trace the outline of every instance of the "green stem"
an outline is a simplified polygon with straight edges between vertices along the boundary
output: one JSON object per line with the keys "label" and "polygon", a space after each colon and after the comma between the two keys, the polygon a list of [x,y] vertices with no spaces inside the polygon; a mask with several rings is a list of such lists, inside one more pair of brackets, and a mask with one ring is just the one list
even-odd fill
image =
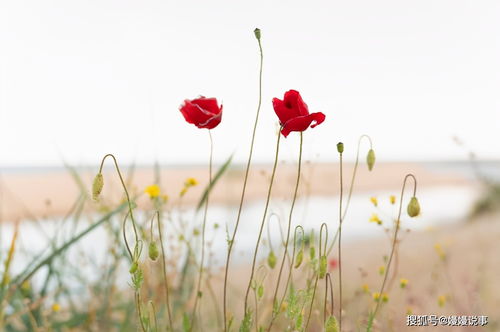
{"label": "green stem", "polygon": [[166,269],[166,259],[163,241],[162,234],[162,229],[161,224],[160,213],[161,212],[157,211],[157,220],[159,237],[161,250],[162,252],[162,259],[163,277],[165,285],[165,292],[167,311],[170,331],[172,332],[174,331],[173,327],[172,318],[169,295],[169,288]]}
{"label": "green stem", "polygon": [[256,244],[253,257],[250,277],[245,296],[244,307],[244,312],[246,315],[247,311],[248,298],[251,286],[251,283],[254,277],[256,261],[259,247],[265,222],[269,205],[273,184],[278,162],[279,151],[279,147],[280,143],[281,133],[278,133],[274,163],[267,195],[266,200],[264,211],[260,227]]}
{"label": "green stem", "polygon": [[[201,259],[199,269],[197,285],[195,296],[195,302],[193,307],[191,325],[191,330],[193,329],[195,320],[196,312],[198,301],[201,296],[200,290],[201,288],[202,277],[204,264],[205,252],[205,235],[207,215],[208,210],[210,190],[207,193],[207,194],[202,225],[202,232],[201,255]],[[211,132],[212,131],[208,130],[210,141],[210,146],[209,169],[209,186],[211,185],[212,179],[212,172],[213,150],[213,142]]]}
{"label": "green stem", "polygon": [[342,164],[343,166],[342,157],[342,153],[339,153],[340,163],[340,187],[339,210],[339,218],[338,239],[338,243],[339,275],[339,331],[342,332],[342,263],[341,246],[342,224],[343,219],[342,210],[343,186],[343,179]]}
{"label": "green stem", "polygon": [[239,225],[243,204],[245,196],[249,172],[250,167],[252,158],[257,126],[261,107],[262,99],[262,79],[263,57],[263,53],[260,38],[257,38],[260,52],[259,88],[259,97],[258,104],[252,135],[249,154],[247,162],[243,186],[234,230],[229,242],[228,252],[227,255],[225,268],[223,292],[223,304],[224,326],[224,331],[227,332],[227,284],[229,271],[229,267],[231,255],[237,232]]}
{"label": "green stem", "polygon": [[401,193],[400,200],[398,215],[396,221],[394,236],[393,238],[391,251],[387,265],[385,271],[384,277],[379,293],[379,298],[376,305],[374,312],[370,316],[367,329],[367,332],[370,332],[372,327],[373,322],[378,311],[379,310],[383,292],[387,281],[390,266],[394,255],[395,249],[397,242],[397,237],[400,227],[400,221],[402,210],[402,205],[404,192],[407,180],[410,177],[414,180],[413,198],[416,194],[417,184],[417,180],[413,174],[407,174],[404,179]]}
{"label": "green stem", "polygon": [[[351,179],[350,186],[347,199],[345,206],[345,209],[342,214],[341,218],[343,221],[345,217],[349,208],[352,194],[357,173],[357,172],[359,161],[360,145],[363,138],[365,138],[369,140],[370,148],[372,150],[373,146],[371,138],[367,135],[362,135],[358,140],[357,152],[353,172]],[[339,234],[339,230],[337,228],[337,231],[330,246],[328,250],[328,254],[331,252],[337,240]]]}
{"label": "green stem", "polygon": [[[283,258],[281,264],[274,295],[273,298],[273,304],[276,299],[279,288],[281,277],[283,271],[285,260],[288,250],[288,246],[290,235],[292,218],[293,212],[295,205],[299,186],[300,182],[301,170],[302,159],[303,143],[303,134],[304,133],[300,132],[300,138],[299,153],[297,173],[296,181],[293,198],[288,220],[287,234],[284,246],[284,251]],[[285,292],[286,294],[286,289]]]}

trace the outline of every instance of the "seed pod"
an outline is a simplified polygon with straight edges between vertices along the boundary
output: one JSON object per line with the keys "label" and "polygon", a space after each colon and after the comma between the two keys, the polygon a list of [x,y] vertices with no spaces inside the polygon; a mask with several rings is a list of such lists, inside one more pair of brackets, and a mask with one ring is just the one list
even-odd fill
{"label": "seed pod", "polygon": [[372,149],[370,149],[367,155],[366,161],[368,166],[370,172],[373,169],[375,162],[376,159],[374,150]]}
{"label": "seed pod", "polygon": [[322,255],[320,258],[319,267],[319,278],[322,279],[325,277],[327,268],[327,259],[326,255]]}
{"label": "seed pod", "polygon": [[156,261],[156,260],[159,256],[159,251],[157,245],[155,241],[154,241],[149,244],[149,247],[148,252],[150,260]]}
{"label": "seed pod", "polygon": [[270,251],[270,252],[267,259],[268,264],[271,269],[273,269],[275,267],[276,263],[277,260],[275,255],[273,251]]}
{"label": "seed pod", "polygon": [[259,299],[261,299],[263,297],[264,291],[263,285],[259,285],[259,286],[257,290],[257,294]]}
{"label": "seed pod", "polygon": [[297,269],[301,264],[303,260],[303,251],[301,248],[298,253],[297,253],[295,265],[294,267]]}
{"label": "seed pod", "polygon": [[337,143],[337,149],[338,153],[342,154],[344,151],[344,144],[342,142],[338,142],[340,143]]}
{"label": "seed pod", "polygon": [[338,324],[336,319],[335,316],[331,315],[332,316],[329,316],[325,323],[325,332],[338,332],[339,330]]}
{"label": "seed pod", "polygon": [[103,178],[103,176],[101,172],[99,172],[95,177],[93,182],[92,189],[92,196],[93,200],[97,200],[103,188],[104,183]]}
{"label": "seed pod", "polygon": [[138,263],[137,261],[133,261],[131,265],[129,271],[130,274],[134,274],[138,269]]}
{"label": "seed pod", "polygon": [[407,212],[410,217],[415,217],[419,215],[420,213],[420,206],[418,201],[416,197],[412,197],[407,207]]}
{"label": "seed pod", "polygon": [[254,34],[258,41],[259,39],[260,41],[261,35],[261,30],[258,28],[257,27],[254,31]]}

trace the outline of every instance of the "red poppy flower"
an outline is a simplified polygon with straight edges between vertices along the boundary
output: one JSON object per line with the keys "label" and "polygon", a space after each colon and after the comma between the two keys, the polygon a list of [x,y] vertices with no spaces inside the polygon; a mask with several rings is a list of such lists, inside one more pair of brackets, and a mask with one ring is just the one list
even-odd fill
{"label": "red poppy flower", "polygon": [[202,96],[192,100],[185,100],[183,105],[181,105],[180,110],[184,117],[187,122],[195,125],[199,128],[214,129],[221,121],[223,105],[219,107],[216,98],[207,98]]}
{"label": "red poppy flower", "polygon": [[328,263],[329,263],[329,269],[330,271],[335,269],[338,265],[338,263],[337,259],[333,258],[331,258]]}
{"label": "red poppy flower", "polygon": [[273,98],[273,107],[280,121],[282,128],[281,132],[286,138],[292,130],[301,132],[306,130],[309,126],[312,128],[322,123],[325,119],[325,115],[321,112],[309,113],[308,107],[301,97],[299,92],[295,90],[290,90],[285,93],[283,101],[277,98]]}

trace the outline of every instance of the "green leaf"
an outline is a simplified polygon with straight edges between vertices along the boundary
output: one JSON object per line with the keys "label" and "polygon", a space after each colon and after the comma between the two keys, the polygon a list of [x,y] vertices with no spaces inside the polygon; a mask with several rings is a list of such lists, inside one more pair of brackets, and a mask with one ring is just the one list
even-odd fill
{"label": "green leaf", "polygon": [[211,181],[204,190],[204,191],[195,211],[198,212],[203,205],[206,201],[210,192],[220,178],[227,170],[232,161],[234,155],[233,153],[219,169]]}

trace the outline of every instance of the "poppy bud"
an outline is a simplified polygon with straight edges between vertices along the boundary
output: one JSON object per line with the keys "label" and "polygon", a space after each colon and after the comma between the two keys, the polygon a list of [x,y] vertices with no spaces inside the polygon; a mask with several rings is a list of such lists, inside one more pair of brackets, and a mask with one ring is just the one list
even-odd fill
{"label": "poppy bud", "polygon": [[344,150],[344,144],[342,142],[338,142],[340,143],[337,143],[337,149],[338,153],[342,154]]}
{"label": "poppy bud", "polygon": [[259,285],[258,289],[257,290],[257,294],[259,299],[263,297],[264,291],[263,285]]}
{"label": "poppy bud", "polygon": [[338,332],[339,330],[338,324],[336,319],[335,316],[331,315],[332,316],[329,316],[325,323],[325,332]]}
{"label": "poppy bud", "polygon": [[375,162],[376,159],[374,150],[372,149],[370,149],[367,155],[366,161],[369,169],[371,171],[373,169]]}
{"label": "poppy bud", "polygon": [[301,264],[303,260],[303,250],[301,249],[297,254],[296,258],[296,262],[294,267],[297,269]]}
{"label": "poppy bud", "polygon": [[93,200],[97,200],[103,188],[104,183],[103,180],[103,176],[101,172],[99,172],[95,177],[93,182],[92,189],[92,196]]}
{"label": "poppy bud", "polygon": [[156,242],[151,242],[149,245],[149,251],[148,249],[149,258],[154,261],[159,257],[159,251]]}
{"label": "poppy bud", "polygon": [[327,257],[324,255],[323,254],[320,258],[319,267],[319,278],[322,279],[325,277],[327,268]]}
{"label": "poppy bud", "polygon": [[268,264],[271,269],[273,269],[275,267],[276,263],[277,260],[275,255],[273,251],[270,251],[270,252],[267,259]]}
{"label": "poppy bud", "polygon": [[137,261],[133,261],[131,265],[129,271],[130,274],[134,274],[137,270],[138,269],[138,265]]}
{"label": "poppy bud", "polygon": [[261,35],[261,30],[259,28],[255,28],[254,33],[254,34],[258,41],[259,39],[260,41]]}
{"label": "poppy bud", "polygon": [[412,197],[407,207],[407,212],[410,217],[415,217],[419,215],[420,213],[420,206],[418,201],[416,197]]}

